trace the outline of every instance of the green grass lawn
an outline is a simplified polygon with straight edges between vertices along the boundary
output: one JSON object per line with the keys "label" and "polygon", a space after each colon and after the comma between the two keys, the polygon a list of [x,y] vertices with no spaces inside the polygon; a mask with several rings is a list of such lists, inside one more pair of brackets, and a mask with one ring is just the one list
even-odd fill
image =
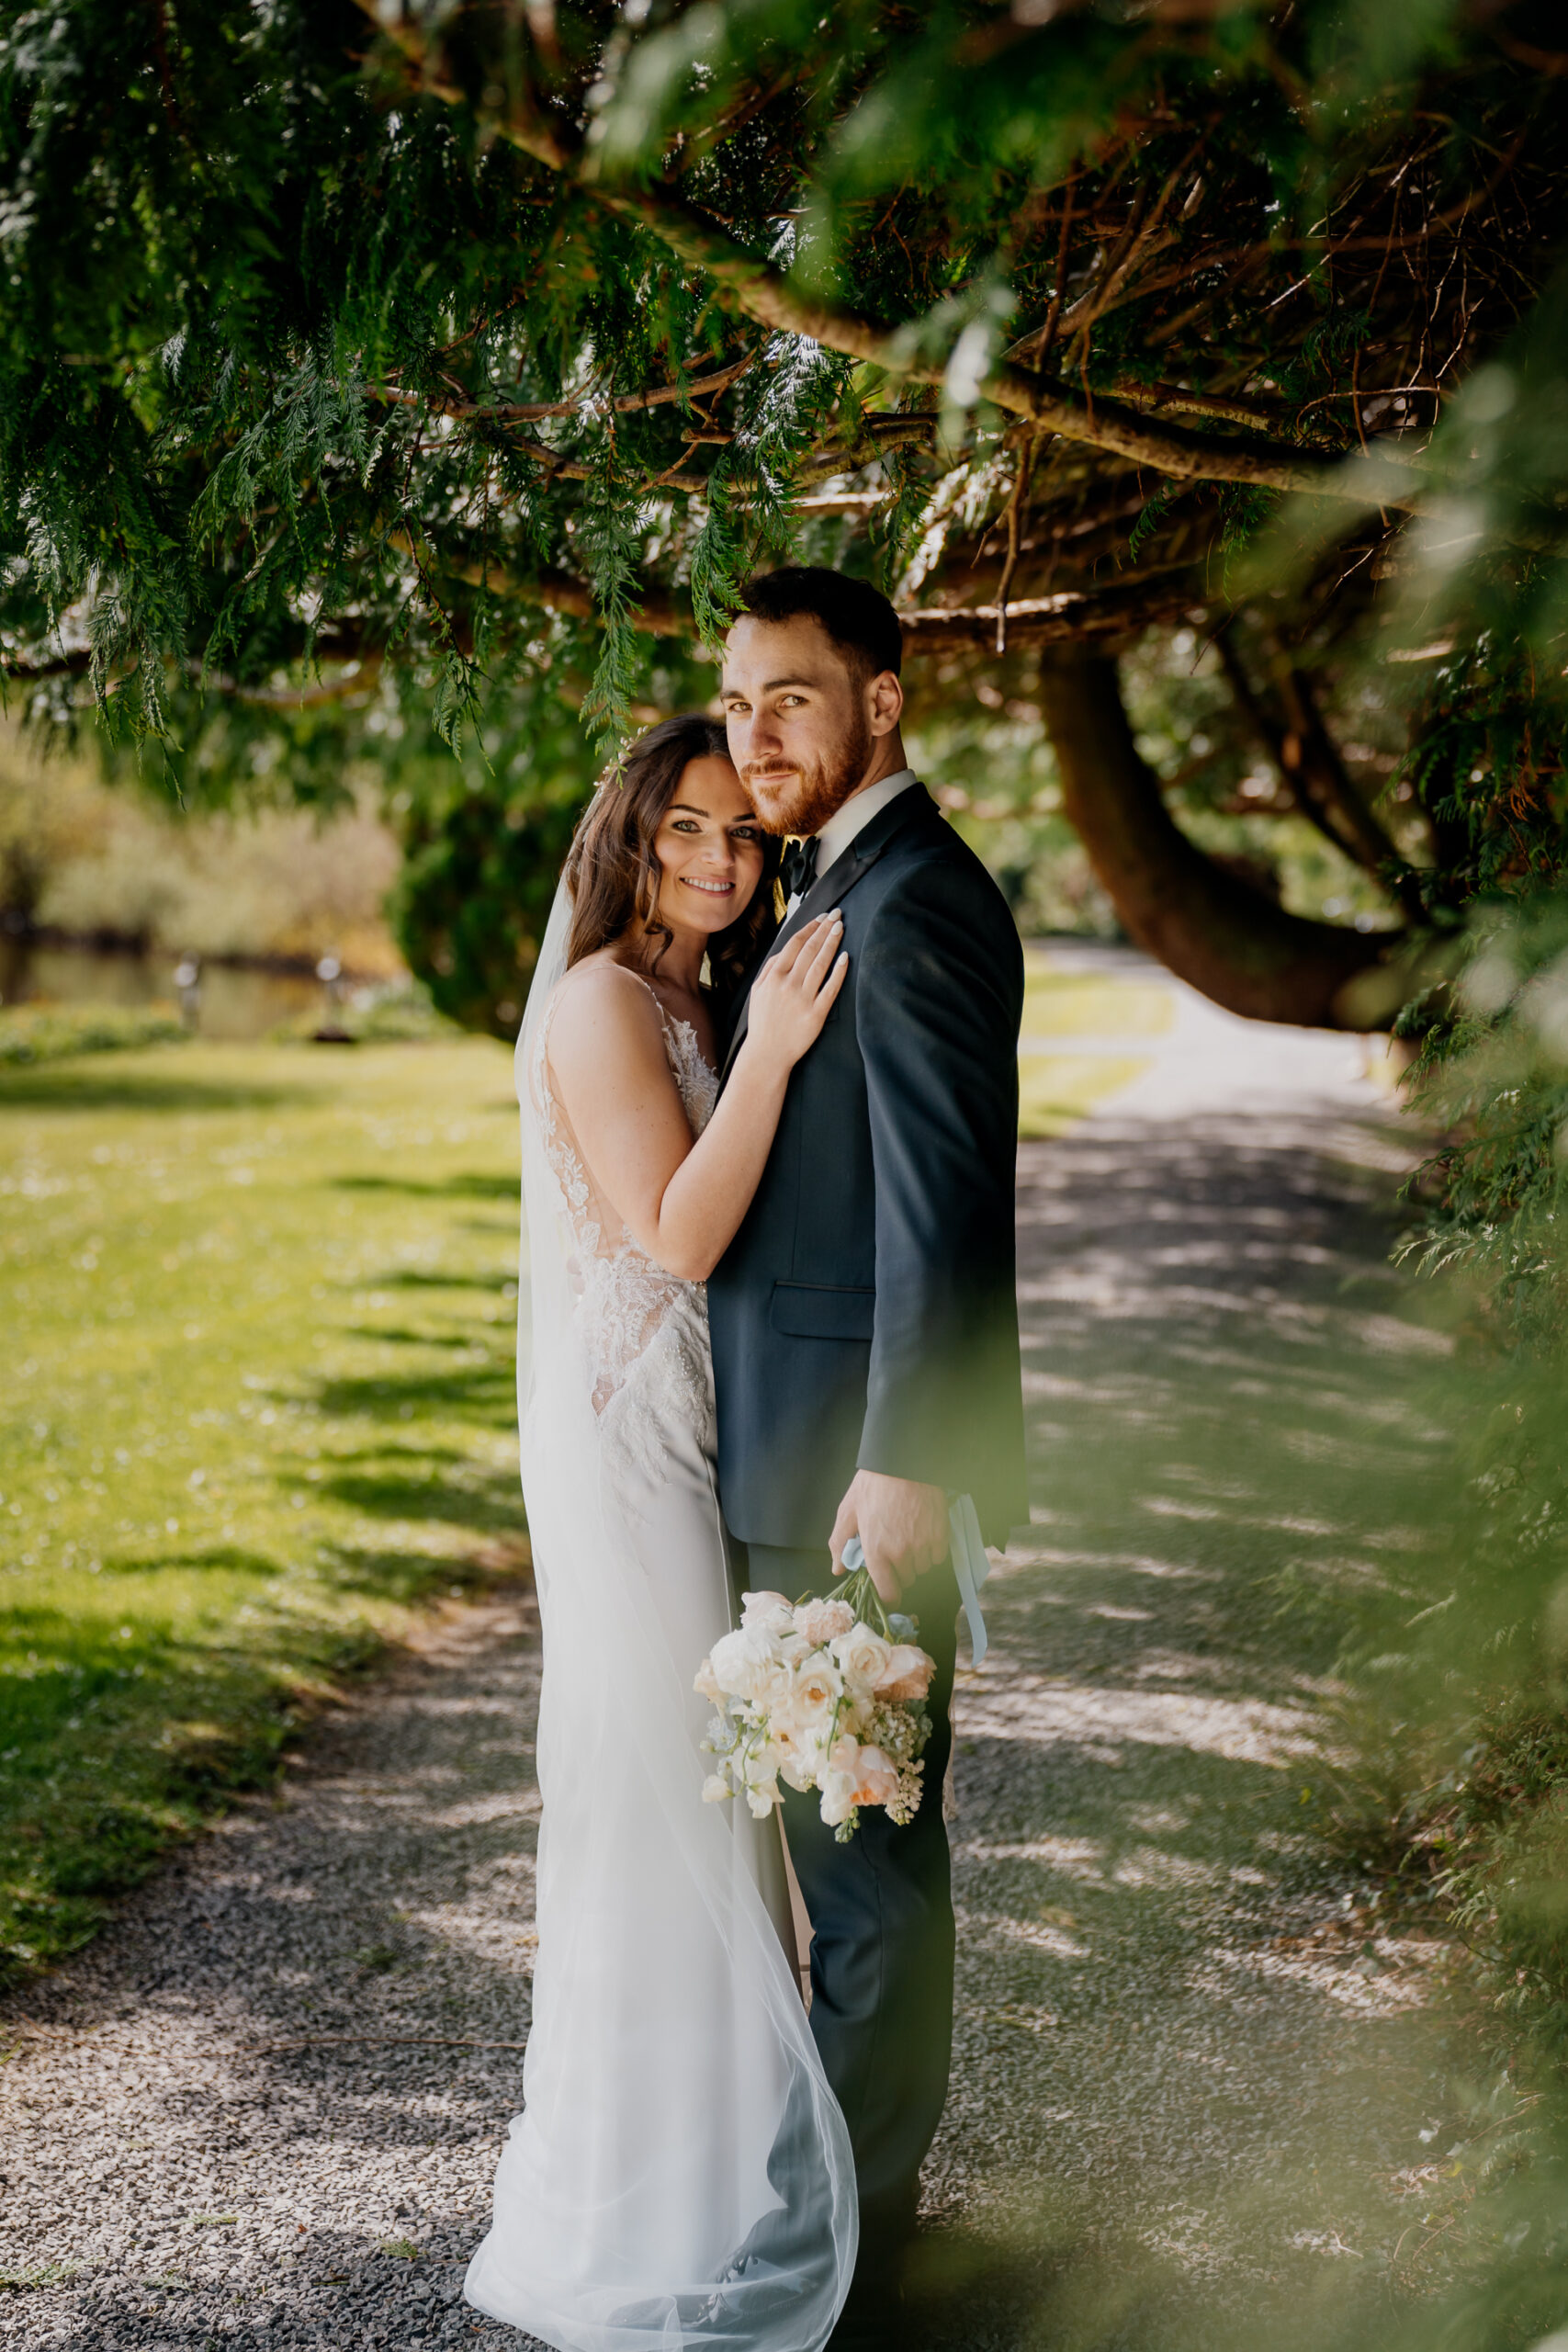
{"label": "green grass lawn", "polygon": [[467,1037],[448,1043],[332,1048],[191,1046],[0,1071],[0,1295],[8,1369],[0,1410],[0,1973],[55,1958],[92,1931],[108,1896],[232,1787],[265,1784],[301,1701],[408,1625],[414,1604],[513,1567],[527,1556],[515,1448],[516,1123],[506,1050]]}
{"label": "green grass lawn", "polygon": [[1065,1135],[1102,1099],[1139,1076],[1148,1064],[1145,1058],[1083,1055],[1071,1057],[1025,1053],[1020,1056],[1020,1136],[1026,1140]]}
{"label": "green grass lawn", "polygon": [[1025,948],[1026,989],[1021,1024],[1020,1133],[1026,1139],[1064,1135],[1102,1099],[1136,1078],[1147,1066],[1147,1057],[1126,1052],[1051,1054],[1048,1050],[1031,1050],[1054,1038],[1128,1041],[1164,1035],[1175,1022],[1171,993],[1162,986],[1090,974],[1065,972],[1054,967],[1048,950]]}
{"label": "green grass lawn", "polygon": [[1171,992],[1160,984],[1122,979],[1117,977],[1062,971],[1053,964],[1049,951],[1032,946],[1025,949],[1025,999],[1021,1035],[1024,1040],[1053,1037],[1143,1038],[1163,1035],[1172,1027],[1175,1016]]}

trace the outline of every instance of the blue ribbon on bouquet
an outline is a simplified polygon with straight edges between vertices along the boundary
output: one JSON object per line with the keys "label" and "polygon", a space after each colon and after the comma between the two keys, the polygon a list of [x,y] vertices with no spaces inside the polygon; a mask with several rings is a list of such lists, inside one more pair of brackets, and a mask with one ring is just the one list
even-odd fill
{"label": "blue ribbon on bouquet", "polygon": [[[971,1639],[973,1665],[979,1667],[988,1650],[988,1636],[979,1604],[978,1592],[989,1573],[991,1566],[982,1541],[976,1510],[971,1495],[963,1492],[951,1499],[949,1512],[951,1557]],[[851,1536],[842,1555],[844,1567],[852,1573],[866,1566],[863,1550],[858,1536]]]}

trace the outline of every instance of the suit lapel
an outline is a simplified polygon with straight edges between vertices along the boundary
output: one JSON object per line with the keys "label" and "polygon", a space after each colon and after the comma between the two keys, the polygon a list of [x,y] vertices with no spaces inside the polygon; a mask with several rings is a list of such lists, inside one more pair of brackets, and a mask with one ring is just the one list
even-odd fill
{"label": "suit lapel", "polygon": [[[912,785],[897,795],[853,840],[830,867],[817,876],[771,944],[765,964],[815,916],[839,905],[907,825],[935,811],[935,805],[923,785]],[[720,1080],[727,1078],[747,1033],[749,996],[741,1003],[724,1063]]]}

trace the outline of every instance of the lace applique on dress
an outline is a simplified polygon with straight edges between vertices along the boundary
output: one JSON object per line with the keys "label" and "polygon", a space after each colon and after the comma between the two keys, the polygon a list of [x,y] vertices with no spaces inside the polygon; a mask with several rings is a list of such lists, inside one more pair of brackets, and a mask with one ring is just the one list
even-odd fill
{"label": "lace applique on dress", "polygon": [[[711,1441],[712,1394],[705,1284],[673,1276],[647,1255],[594,1185],[549,1085],[547,1051],[553,1004],[541,1023],[529,1080],[541,1119],[547,1155],[560,1189],[569,1245],[566,1255],[576,1299],[573,1322],[607,1458],[656,1482],[665,1453],[660,1431],[673,1418],[694,1430],[705,1447]],[[720,1084],[690,1023],[670,1015],[650,988],[659,1009],[666,1056],[694,1137],[701,1135],[712,1115]]]}

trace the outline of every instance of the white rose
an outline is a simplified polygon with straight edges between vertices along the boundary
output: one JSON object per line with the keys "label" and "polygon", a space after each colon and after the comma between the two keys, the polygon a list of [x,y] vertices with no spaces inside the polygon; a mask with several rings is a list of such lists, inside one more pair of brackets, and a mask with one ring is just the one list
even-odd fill
{"label": "white rose", "polygon": [[791,1786],[801,1789],[814,1785],[816,1773],[826,1753],[834,1721],[831,1705],[802,1706],[793,1692],[769,1713],[768,1726],[769,1737],[779,1758],[779,1767]]}
{"label": "white rose", "polygon": [[716,1803],[727,1800],[731,1796],[732,1791],[728,1781],[721,1775],[709,1775],[705,1781],[701,1791],[704,1803]]}
{"label": "white rose", "polygon": [[756,1631],[774,1639],[789,1634],[794,1629],[795,1612],[792,1605],[783,1594],[768,1590],[748,1591],[742,1598],[742,1628],[748,1631]]}
{"label": "white rose", "polygon": [[786,1708],[799,1724],[808,1724],[831,1716],[843,1692],[843,1677],[835,1660],[825,1650],[809,1653],[793,1670],[788,1696],[780,1702],[781,1708]]}
{"label": "white rose", "polygon": [[793,1690],[784,1695],[768,1714],[768,1732],[771,1739],[786,1758],[798,1756],[825,1737],[832,1715],[819,1708],[802,1704]]}
{"label": "white rose", "polygon": [[845,1633],[836,1637],[830,1645],[832,1654],[848,1681],[866,1689],[874,1689],[886,1671],[892,1654],[891,1645],[863,1623],[856,1623]]}
{"label": "white rose", "polygon": [[775,1663],[769,1641],[759,1630],[747,1626],[725,1634],[714,1646],[709,1664],[722,1691],[749,1702],[762,1697]]}

